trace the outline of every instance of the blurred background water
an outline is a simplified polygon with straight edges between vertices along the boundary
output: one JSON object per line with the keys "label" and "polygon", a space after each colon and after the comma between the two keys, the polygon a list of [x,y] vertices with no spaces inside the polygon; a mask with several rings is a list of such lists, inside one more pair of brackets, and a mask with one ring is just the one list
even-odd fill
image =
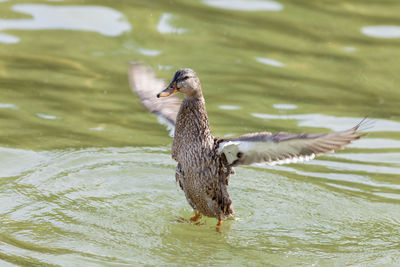
{"label": "blurred background water", "polygon": [[[265,0],[79,1],[2,1],[0,8],[0,265],[52,266],[195,265],[243,265],[304,266],[317,265],[396,266],[400,264],[400,34],[400,1],[269,1]],[[193,67],[201,78],[212,130],[217,136],[233,136],[255,131],[317,132],[348,129],[368,114],[375,122],[368,136],[336,154],[321,157],[308,163],[270,167],[264,164],[239,168],[231,180],[230,188],[237,219],[225,222],[221,232],[215,232],[215,219],[203,219],[200,226],[176,222],[177,217],[190,217],[192,212],[174,179],[174,163],[169,154],[172,140],[154,116],[141,107],[138,98],[131,93],[126,79],[130,60],[140,61],[154,69],[159,77],[169,80],[177,68]]]}

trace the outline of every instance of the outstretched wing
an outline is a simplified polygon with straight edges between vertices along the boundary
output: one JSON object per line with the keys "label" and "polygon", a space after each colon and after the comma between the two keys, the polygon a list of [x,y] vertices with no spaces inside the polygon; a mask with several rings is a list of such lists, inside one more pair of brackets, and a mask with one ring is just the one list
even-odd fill
{"label": "outstretched wing", "polygon": [[176,95],[170,96],[161,100],[156,97],[157,93],[166,88],[163,80],[155,77],[155,73],[149,68],[142,65],[136,62],[131,62],[129,72],[129,82],[132,91],[136,93],[139,97],[143,106],[147,108],[151,112],[157,115],[159,119],[159,122],[166,125],[170,131],[170,135],[173,136],[177,114],[181,104],[181,100]]}
{"label": "outstretched wing", "polygon": [[341,149],[352,141],[358,139],[365,134],[357,132],[361,123],[356,126],[346,131],[318,134],[294,134],[280,133],[272,134],[267,132],[248,134],[234,138],[227,139],[223,139],[218,148],[218,152],[225,155],[227,162],[230,166],[245,165],[261,162],[266,162],[271,165],[300,162],[313,159],[315,156],[327,153],[332,153],[336,150]]}

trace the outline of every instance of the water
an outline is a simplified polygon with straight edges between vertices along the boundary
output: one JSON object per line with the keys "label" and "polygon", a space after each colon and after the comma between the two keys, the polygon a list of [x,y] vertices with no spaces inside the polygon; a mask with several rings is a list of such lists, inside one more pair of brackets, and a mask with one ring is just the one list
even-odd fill
{"label": "water", "polygon": [[[395,266],[400,264],[400,101],[399,78],[400,46],[398,14],[400,9],[396,1],[372,4],[359,1],[310,3],[291,1],[228,1],[222,0],[168,1],[0,1],[0,265],[58,266],[215,265],[253,265],[302,266],[318,265]],[[140,61],[156,70],[158,77],[170,79],[177,68],[186,67],[194,68],[201,78],[212,130],[217,136],[233,136],[256,131],[315,132],[348,129],[368,114],[376,121],[368,136],[336,154],[320,157],[310,163],[269,167],[264,164],[237,168],[229,187],[237,217],[224,223],[221,232],[215,231],[216,219],[203,218],[200,225],[178,222],[179,217],[188,218],[193,214],[174,178],[175,163],[170,157],[171,138],[153,115],[146,112],[128,86],[127,71],[130,60]]]}

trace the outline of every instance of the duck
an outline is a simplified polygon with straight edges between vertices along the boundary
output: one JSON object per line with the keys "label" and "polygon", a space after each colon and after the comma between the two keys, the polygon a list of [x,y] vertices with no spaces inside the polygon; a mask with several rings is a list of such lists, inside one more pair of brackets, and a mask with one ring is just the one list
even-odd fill
{"label": "duck", "polygon": [[[191,223],[198,221],[202,216],[213,217],[217,219],[217,228],[221,226],[224,220],[234,216],[234,211],[231,198],[227,190],[230,176],[235,173],[234,166],[265,162],[271,165],[294,163],[311,160],[316,156],[337,151],[366,134],[359,132],[364,120],[348,130],[316,134],[310,134],[302,133],[298,134],[262,132],[250,133],[236,137],[226,138],[214,136],[211,132],[200,80],[195,71],[189,68],[183,68],[176,71],[170,83],[166,87],[164,81],[156,77],[152,69],[136,62],[131,62],[129,72],[129,81],[132,91],[137,94],[143,106],[159,117],[160,122],[165,123],[170,130],[173,140],[171,151],[171,156],[177,163],[175,174],[175,178],[195,214],[190,219]],[[183,94],[183,100],[177,97],[177,93]]]}

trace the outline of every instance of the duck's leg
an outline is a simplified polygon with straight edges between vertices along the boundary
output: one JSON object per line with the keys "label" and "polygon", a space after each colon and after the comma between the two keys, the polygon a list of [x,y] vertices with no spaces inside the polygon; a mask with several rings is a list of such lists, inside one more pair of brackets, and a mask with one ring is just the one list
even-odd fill
{"label": "duck's leg", "polygon": [[194,211],[194,216],[190,218],[190,221],[195,222],[200,219],[202,215],[201,214],[199,211],[195,210]]}
{"label": "duck's leg", "polygon": [[217,232],[221,232],[221,226],[223,222],[222,220],[219,220],[216,226],[216,230]]}

